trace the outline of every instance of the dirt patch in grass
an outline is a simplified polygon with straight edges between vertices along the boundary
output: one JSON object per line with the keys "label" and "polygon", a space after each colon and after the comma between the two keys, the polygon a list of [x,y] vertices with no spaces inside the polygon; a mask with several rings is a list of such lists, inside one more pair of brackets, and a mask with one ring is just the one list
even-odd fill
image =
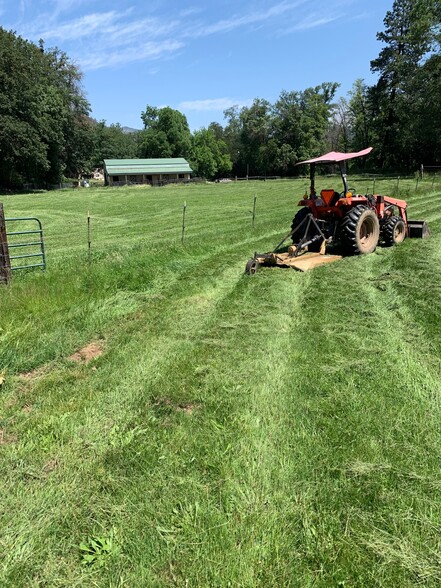
{"label": "dirt patch in grass", "polygon": [[4,429],[0,429],[0,446],[5,445],[10,445],[16,443],[18,439],[17,436],[12,434],[8,434]]}
{"label": "dirt patch in grass", "polygon": [[95,341],[88,344],[70,356],[68,359],[75,362],[80,363],[87,363],[101,356],[104,351],[104,343],[99,341]]}
{"label": "dirt patch in grass", "polygon": [[156,401],[153,406],[160,412],[163,411],[167,413],[174,411],[178,412],[182,412],[189,415],[193,414],[200,406],[196,403],[191,402],[185,403],[178,403],[174,402],[169,398],[161,398]]}
{"label": "dirt patch in grass", "polygon": [[[104,350],[104,342],[100,341],[92,341],[68,357],[68,359],[77,363],[87,363],[103,354]],[[38,367],[30,371],[19,374],[19,377],[27,382],[31,382],[36,379],[45,375],[51,370],[51,365],[46,364]]]}
{"label": "dirt patch in grass", "polygon": [[41,366],[37,368],[28,372],[21,373],[20,376],[23,379],[27,381],[31,381],[35,379],[44,375],[48,370],[47,366]]}
{"label": "dirt patch in grass", "polygon": [[42,470],[44,474],[48,474],[50,473],[59,467],[59,463],[57,459],[51,459],[43,466]]}
{"label": "dirt patch in grass", "polygon": [[190,415],[198,408],[198,405],[194,403],[184,403],[176,405],[176,410],[180,412],[183,412]]}

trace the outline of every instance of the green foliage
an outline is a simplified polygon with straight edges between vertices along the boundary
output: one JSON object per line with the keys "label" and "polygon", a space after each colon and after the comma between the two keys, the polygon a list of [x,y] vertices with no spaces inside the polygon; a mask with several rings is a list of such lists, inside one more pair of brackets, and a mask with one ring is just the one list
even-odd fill
{"label": "green foliage", "polygon": [[296,161],[322,152],[326,145],[332,103],[338,84],[332,83],[325,83],[314,88],[309,88],[304,91],[282,92],[277,102],[273,105],[266,100],[256,99],[250,107],[234,108],[224,111],[227,121],[224,136],[229,148],[231,158],[234,163],[236,174],[244,175],[246,170],[250,175],[281,174],[293,173]]}
{"label": "green foliage", "polygon": [[144,125],[144,130],[140,134],[140,156],[148,158],[163,157],[180,157],[189,158],[191,154],[191,133],[185,115],[169,107],[159,108],[147,106],[145,111],[141,115]]}
{"label": "green foliage", "polygon": [[116,544],[112,535],[108,537],[103,536],[89,537],[86,542],[81,542],[79,546],[81,554],[81,564],[88,566],[105,567],[108,563],[110,558],[116,554],[118,550]]}
{"label": "green foliage", "polygon": [[0,150],[2,154],[0,165],[0,185],[7,186],[24,182],[34,182],[42,184],[59,182],[64,174],[76,175],[81,169],[89,149],[87,119],[89,106],[82,94],[80,85],[81,75],[65,54],[55,49],[45,51],[43,44],[36,45],[0,28]]}
{"label": "green foliage", "polygon": [[97,122],[93,121],[91,132],[93,143],[91,149],[90,168],[94,168],[103,167],[103,159],[131,159],[137,157],[139,148],[138,141],[139,132],[125,132],[120,124],[112,124],[108,127],[104,121]]}
{"label": "green foliage", "polygon": [[215,134],[211,128],[209,129],[202,129],[193,133],[193,141],[191,165],[195,175],[211,179],[229,174],[232,168],[232,163],[228,153],[226,144],[221,138],[217,139]]}
{"label": "green foliage", "polygon": [[[372,101],[375,116],[371,123],[378,138],[379,156],[380,162],[383,166],[397,169],[414,167],[421,162],[421,145],[415,136],[415,130],[420,129],[425,117],[425,102],[429,96],[421,94],[420,87],[421,74],[425,68],[425,60],[436,50],[441,18],[438,0],[395,0],[391,11],[387,12],[384,20],[385,30],[377,34],[377,38],[385,44],[378,57],[371,62],[371,70],[379,74],[378,82],[372,89]],[[441,157],[441,143],[437,141],[435,159]]]}
{"label": "green foliage", "polygon": [[372,127],[373,111],[371,96],[369,87],[365,84],[363,80],[359,79],[354,82],[353,87],[349,94],[350,98],[348,107],[349,109],[349,117],[351,133],[351,148],[355,151],[361,150],[372,144],[374,131]]}
{"label": "green foliage", "polygon": [[341,96],[336,105],[332,108],[331,115],[332,116],[327,133],[328,138],[329,150],[340,151],[348,151],[350,139],[350,127],[349,110],[347,100]]}
{"label": "green foliage", "polygon": [[433,54],[418,70],[412,82],[413,99],[408,101],[409,121],[412,131],[414,152],[418,154],[417,162],[424,162],[428,165],[432,164],[441,165],[441,111],[440,107],[441,85],[441,54]]}

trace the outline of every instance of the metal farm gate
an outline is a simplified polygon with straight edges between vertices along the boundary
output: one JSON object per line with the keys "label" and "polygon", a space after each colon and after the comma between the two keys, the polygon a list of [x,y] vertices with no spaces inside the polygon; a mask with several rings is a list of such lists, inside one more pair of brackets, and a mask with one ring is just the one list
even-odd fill
{"label": "metal farm gate", "polygon": [[40,267],[46,269],[46,264],[42,223],[37,217],[25,217],[5,218],[4,213],[3,206],[0,202],[0,282],[8,283],[12,272],[27,269]]}

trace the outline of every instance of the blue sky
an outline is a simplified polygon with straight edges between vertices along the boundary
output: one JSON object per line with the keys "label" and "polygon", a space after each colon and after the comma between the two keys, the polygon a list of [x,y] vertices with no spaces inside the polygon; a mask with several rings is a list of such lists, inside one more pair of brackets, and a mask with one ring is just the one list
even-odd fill
{"label": "blue sky", "polygon": [[224,123],[223,110],[233,105],[249,105],[256,96],[274,102],[283,90],[301,90],[327,81],[340,82],[339,95],[346,96],[356,78],[364,78],[369,84],[374,81],[369,69],[370,60],[377,56],[382,46],[376,39],[376,32],[383,29],[383,19],[393,0],[246,0],[151,0],[147,2],[136,0],[0,0],[0,26],[34,42],[43,38],[47,47],[57,47],[66,52],[84,74],[83,86],[95,119],[142,129],[140,115],[147,105],[176,108],[185,114],[192,130],[208,125],[212,121]]}

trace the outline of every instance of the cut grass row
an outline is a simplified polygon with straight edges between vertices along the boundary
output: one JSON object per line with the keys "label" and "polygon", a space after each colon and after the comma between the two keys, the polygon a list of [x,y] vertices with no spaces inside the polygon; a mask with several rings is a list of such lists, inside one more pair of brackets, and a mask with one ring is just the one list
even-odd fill
{"label": "cut grass row", "polygon": [[[434,234],[429,242],[406,241],[402,246],[318,269],[308,275],[270,269],[252,277],[243,276],[244,261],[255,249],[270,249],[289,225],[291,212],[284,206],[286,184],[258,194],[262,218],[252,233],[245,205],[242,225],[230,217],[235,201],[229,186],[194,193],[194,207],[204,206],[206,218],[196,243],[167,245],[166,227],[170,217],[149,219],[155,237],[138,245],[135,232],[125,235],[115,250],[107,251],[108,235],[101,233],[100,256],[88,266],[77,250],[64,255],[62,209],[51,220],[61,238],[54,242],[55,260],[46,273],[17,277],[0,299],[1,366],[8,366],[7,380],[1,390],[1,490],[0,577],[4,586],[391,586],[438,585],[440,581],[439,540],[440,377],[439,276],[440,239],[436,236],[441,208],[434,193],[428,216]],[[105,199],[125,197],[120,214],[143,226],[134,190],[104,193]],[[90,363],[68,360],[70,353],[91,340],[100,340],[106,351]],[[80,544],[102,537],[112,540],[108,549],[96,549],[92,565],[83,565]],[[190,203],[191,193],[167,191],[169,210],[178,209],[183,196]],[[414,217],[427,206],[420,195],[414,200]],[[107,200],[92,205],[101,208],[104,228]],[[48,214],[57,206],[47,197]],[[251,199],[243,187],[243,202]],[[40,368],[26,377],[19,374]]]}

